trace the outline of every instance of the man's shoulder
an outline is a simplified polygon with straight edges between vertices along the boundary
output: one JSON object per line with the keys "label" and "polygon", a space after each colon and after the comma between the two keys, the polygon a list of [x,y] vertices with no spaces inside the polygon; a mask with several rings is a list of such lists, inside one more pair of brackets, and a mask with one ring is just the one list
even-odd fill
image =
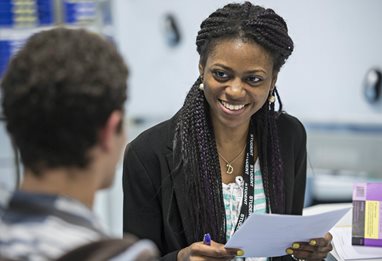
{"label": "man's shoulder", "polygon": [[159,251],[153,242],[149,240],[145,239],[142,239],[138,241],[129,246],[125,251],[119,254],[113,258],[113,261],[134,260],[151,261],[160,259],[159,258]]}
{"label": "man's shoulder", "polygon": [[159,254],[158,250],[152,241],[148,240],[137,240],[135,236],[127,235],[123,239],[117,238],[112,238],[99,240],[83,245],[68,252],[55,261],[78,260],[89,260],[93,256],[95,252],[102,253],[103,258],[107,260],[111,259],[115,261],[132,260],[138,260],[147,261],[158,260]]}
{"label": "man's shoulder", "polygon": [[74,202],[71,205],[71,200],[52,195],[44,195],[33,193],[26,193],[21,191],[17,191],[12,194],[9,206],[5,207],[2,217],[1,228],[5,233],[0,233],[0,251],[3,255],[8,257],[22,260],[26,259],[31,260],[38,259],[42,257],[52,259],[80,245],[102,238],[105,235],[94,225],[93,227],[92,215],[86,215],[86,210],[84,210]]}

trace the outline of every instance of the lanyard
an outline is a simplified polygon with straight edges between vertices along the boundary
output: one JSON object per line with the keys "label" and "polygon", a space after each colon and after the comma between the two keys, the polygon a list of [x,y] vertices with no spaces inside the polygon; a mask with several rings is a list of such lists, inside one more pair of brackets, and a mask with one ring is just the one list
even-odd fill
{"label": "lanyard", "polygon": [[244,186],[242,204],[238,221],[235,227],[235,232],[239,228],[248,217],[248,216],[254,212],[254,200],[255,178],[254,169],[255,165],[254,154],[254,133],[252,124],[251,123],[247,139],[246,158],[245,156],[244,174],[243,176]]}

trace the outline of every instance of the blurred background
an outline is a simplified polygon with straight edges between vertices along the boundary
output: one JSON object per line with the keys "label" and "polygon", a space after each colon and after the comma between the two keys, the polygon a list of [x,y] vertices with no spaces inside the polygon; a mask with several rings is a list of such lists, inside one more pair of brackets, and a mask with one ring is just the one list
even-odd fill
{"label": "blurred background", "polygon": [[[351,202],[353,182],[382,181],[382,34],[382,0],[335,0],[307,1],[260,0],[253,3],[273,9],[287,21],[290,34],[295,43],[295,51],[281,70],[277,85],[286,111],[300,119],[306,127],[308,135],[308,179],[305,206],[331,202]],[[115,43],[125,58],[131,72],[129,80],[129,101],[127,105],[127,129],[129,141],[149,127],[172,116],[181,106],[187,92],[198,76],[198,57],[195,45],[195,38],[201,22],[213,11],[232,1],[212,0],[161,0],[0,0],[0,79],[10,59],[32,33],[59,25],[74,27],[83,27],[102,34]],[[121,168],[120,164],[112,189],[98,193],[95,209],[110,232],[117,235],[122,235],[122,205]],[[22,169],[5,129],[4,122],[0,120],[0,187],[14,189],[22,176],[17,175]]]}

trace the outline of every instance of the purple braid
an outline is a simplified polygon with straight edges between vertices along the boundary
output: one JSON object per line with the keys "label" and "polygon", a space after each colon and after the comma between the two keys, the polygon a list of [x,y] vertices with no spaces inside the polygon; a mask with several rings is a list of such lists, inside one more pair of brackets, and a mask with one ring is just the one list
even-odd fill
{"label": "purple braid", "polygon": [[190,225],[192,228],[193,235],[186,235],[189,243],[201,240],[204,233],[209,232],[214,240],[221,242],[225,242],[225,216],[222,192],[222,182],[220,172],[220,168],[215,139],[208,111],[208,106],[203,93],[198,87],[201,82],[200,77],[192,87],[187,96],[184,104],[179,114],[174,145],[174,160],[177,171],[184,173],[185,177],[187,192],[190,200],[193,204],[189,212],[191,219]]}

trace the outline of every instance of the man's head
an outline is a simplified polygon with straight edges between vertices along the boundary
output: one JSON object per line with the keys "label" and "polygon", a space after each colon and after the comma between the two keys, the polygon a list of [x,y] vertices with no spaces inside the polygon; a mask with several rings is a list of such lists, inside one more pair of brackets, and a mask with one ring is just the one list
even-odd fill
{"label": "man's head", "polygon": [[16,145],[19,149],[24,166],[37,176],[46,169],[63,168],[85,168],[92,160],[92,154],[88,152],[97,145],[106,146],[105,140],[112,135],[120,135],[123,131],[123,113],[126,96],[128,70],[122,58],[112,44],[99,36],[84,30],[77,30],[61,28],[56,28],[33,35],[11,61],[1,83],[3,111],[6,119],[6,127]]}

